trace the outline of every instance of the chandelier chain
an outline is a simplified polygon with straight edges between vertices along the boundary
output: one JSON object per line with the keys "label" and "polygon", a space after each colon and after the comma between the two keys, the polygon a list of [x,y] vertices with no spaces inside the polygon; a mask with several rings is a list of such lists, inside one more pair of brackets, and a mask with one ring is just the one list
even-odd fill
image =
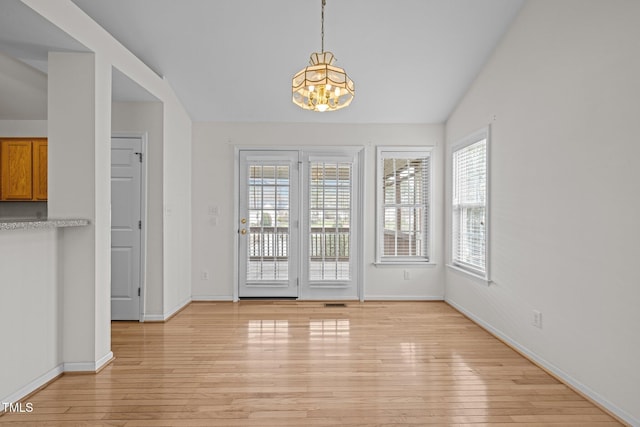
{"label": "chandelier chain", "polygon": [[324,53],[324,11],[326,3],[326,0],[321,0],[322,2],[321,21],[321,52]]}

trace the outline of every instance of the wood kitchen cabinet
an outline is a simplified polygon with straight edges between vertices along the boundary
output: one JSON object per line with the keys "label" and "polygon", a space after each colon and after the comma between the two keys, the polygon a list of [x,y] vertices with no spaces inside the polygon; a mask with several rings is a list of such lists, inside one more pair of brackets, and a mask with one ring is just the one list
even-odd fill
{"label": "wood kitchen cabinet", "polygon": [[40,201],[46,201],[48,196],[48,141],[45,139],[40,139],[36,140],[33,140],[33,200]]}
{"label": "wood kitchen cabinet", "polygon": [[47,140],[43,138],[8,138],[0,140],[0,201],[47,201]]}

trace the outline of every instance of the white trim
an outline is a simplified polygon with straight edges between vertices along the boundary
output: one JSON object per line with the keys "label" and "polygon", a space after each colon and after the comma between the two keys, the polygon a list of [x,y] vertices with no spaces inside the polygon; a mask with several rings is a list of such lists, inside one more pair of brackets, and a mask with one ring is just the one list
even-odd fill
{"label": "white trim", "polygon": [[96,371],[100,369],[106,364],[114,358],[113,352],[110,351],[104,356],[94,363],[95,367],[94,371]]}
{"label": "white trim", "polygon": [[384,300],[393,301],[444,301],[446,297],[442,296],[431,296],[409,295],[375,295],[371,296],[366,296],[364,300],[371,301],[386,301]]}
{"label": "white trim", "polygon": [[516,349],[527,358],[549,371],[563,382],[569,385],[598,404],[605,408],[613,414],[633,426],[640,426],[640,419],[636,419],[630,414],[617,406],[561,369],[513,339],[501,331],[495,328],[458,304],[446,298],[445,302],[499,339]]}
{"label": "white trim", "polygon": [[114,357],[112,352],[110,352],[98,360],[94,362],[66,362],[62,364],[64,372],[91,372],[95,373],[104,365],[110,361]]}
{"label": "white trim", "polygon": [[147,185],[147,176],[148,170],[147,166],[148,160],[148,135],[146,131],[141,137],[142,146],[141,149],[143,160],[141,164],[141,217],[142,222],[140,248],[140,285],[141,289],[139,302],[140,310],[139,321],[143,322],[145,309],[146,292],[147,288],[146,283],[147,253],[146,249],[147,235],[147,227],[149,220],[146,201],[147,201],[148,190]]}
{"label": "white trim", "polygon": [[[48,371],[22,387],[15,392],[3,398],[0,402],[8,402],[13,403],[18,401],[49,382],[61,375],[64,371],[63,364],[61,364]],[[0,415],[3,411],[3,408],[0,408]]]}
{"label": "white trim", "polygon": [[191,297],[186,298],[186,299],[179,303],[170,310],[169,311],[164,313],[164,320],[168,319],[174,315],[179,311],[188,305],[191,301]]}
{"label": "white trim", "polygon": [[380,262],[375,262],[371,263],[376,267],[397,267],[404,266],[408,267],[425,268],[432,268],[437,266],[438,264],[433,262],[419,261],[414,262],[408,261],[382,261]]}
{"label": "white trim", "polygon": [[433,205],[434,175],[433,146],[376,146],[375,171],[375,259],[374,265],[390,264],[394,264],[396,261],[383,261],[382,251],[383,237],[381,237],[383,216],[382,210],[384,206],[382,189],[383,177],[383,153],[403,153],[419,155],[423,154],[427,156],[429,160],[429,174],[428,199],[426,203],[428,211],[427,238],[427,252],[426,257],[422,260],[411,261],[407,264],[407,261],[398,261],[397,265],[410,265],[422,263],[429,264],[433,258],[434,250],[434,213]]}
{"label": "white trim", "polygon": [[192,297],[188,297],[180,303],[175,306],[171,309],[163,314],[145,314],[144,321],[157,322],[161,322],[166,321],[187,305],[192,301]]}
{"label": "white trim", "polygon": [[[471,276],[485,281],[487,285],[491,282],[490,276],[491,254],[490,243],[491,239],[491,179],[491,124],[487,125],[462,138],[452,145],[447,160],[451,181],[448,195],[445,195],[445,200],[448,200],[448,206],[449,214],[446,220],[449,224],[448,230],[448,236],[449,250],[445,258],[449,260],[448,266],[458,271],[467,273]],[[453,156],[455,152],[459,150],[482,140],[486,140],[485,148],[486,162],[486,179],[485,214],[485,266],[484,277],[470,270],[467,270],[462,267],[454,265],[453,252],[453,223],[452,219],[453,213]]]}
{"label": "white trim", "polygon": [[233,226],[232,230],[233,236],[233,278],[233,283],[232,285],[233,293],[232,302],[239,302],[239,289],[240,285],[239,268],[240,263],[239,252],[239,236],[237,224],[239,216],[240,208],[240,156],[241,147],[235,145],[234,150],[234,164],[233,195],[234,199],[233,208]]}
{"label": "white trim", "polygon": [[365,246],[364,227],[365,197],[367,189],[366,186],[366,174],[368,147],[365,146],[357,153],[359,170],[357,196],[357,211],[359,214],[356,228],[358,233],[356,241],[358,261],[356,261],[357,281],[357,291],[360,302],[364,302],[364,294],[365,290],[364,285],[366,283],[365,279],[364,258],[364,250]]}
{"label": "white trim", "polygon": [[474,280],[478,281],[488,286],[493,282],[488,277],[477,274],[470,270],[459,267],[455,265],[450,264],[446,264],[447,267],[459,273],[467,276]]}
{"label": "white trim", "polygon": [[232,295],[200,295],[196,296],[192,296],[190,301],[207,302],[225,302],[234,301],[234,296]]}

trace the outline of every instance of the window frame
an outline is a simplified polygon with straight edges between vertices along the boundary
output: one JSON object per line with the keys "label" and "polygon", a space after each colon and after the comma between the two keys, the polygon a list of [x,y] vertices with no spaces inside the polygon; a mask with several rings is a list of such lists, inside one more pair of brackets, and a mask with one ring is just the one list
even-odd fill
{"label": "window frame", "polygon": [[[451,150],[448,157],[450,168],[450,174],[451,184],[449,194],[450,199],[449,204],[449,242],[450,246],[449,255],[449,267],[481,280],[488,284],[491,282],[490,277],[490,233],[491,229],[490,218],[491,182],[490,163],[491,131],[490,126],[486,126],[461,139],[451,146]],[[454,220],[455,208],[454,202],[455,186],[455,178],[454,159],[455,153],[485,139],[485,201],[484,206],[485,212],[484,217],[485,254],[484,252],[485,266],[484,270],[478,269],[466,263],[459,262],[456,258],[454,241],[458,238],[455,234]]]}
{"label": "window frame", "polygon": [[[376,151],[376,225],[376,237],[375,266],[406,265],[410,266],[433,265],[433,212],[433,147],[419,146],[377,146]],[[422,235],[426,245],[426,254],[422,256],[383,256],[384,234],[384,224],[385,218],[384,211],[385,205],[383,188],[384,182],[384,160],[390,158],[419,158],[427,157],[429,162],[428,181],[426,189],[427,195],[425,204],[427,219]]]}

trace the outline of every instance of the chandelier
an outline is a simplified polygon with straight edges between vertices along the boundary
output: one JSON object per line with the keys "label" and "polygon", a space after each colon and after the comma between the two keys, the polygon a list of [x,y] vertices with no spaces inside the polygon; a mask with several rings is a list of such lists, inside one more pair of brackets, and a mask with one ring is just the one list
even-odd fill
{"label": "chandelier", "polygon": [[293,103],[304,109],[322,112],[337,110],[348,106],[353,99],[355,90],[353,81],[348,77],[344,69],[334,66],[335,58],[332,52],[324,52],[324,11],[326,0],[322,0],[321,23],[321,52],[312,53],[309,61],[310,65],[300,71],[294,76],[292,81]]}

